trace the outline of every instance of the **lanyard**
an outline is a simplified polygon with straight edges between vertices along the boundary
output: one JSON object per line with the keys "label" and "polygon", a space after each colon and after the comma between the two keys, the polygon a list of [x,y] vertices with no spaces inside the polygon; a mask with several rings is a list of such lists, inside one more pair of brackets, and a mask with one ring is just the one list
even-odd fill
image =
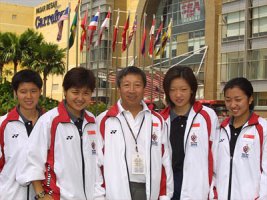
{"label": "lanyard", "polygon": [[142,128],[145,117],[145,113],[141,123],[139,130],[136,137],[135,137],[133,132],[130,126],[128,121],[125,116],[123,112],[122,114],[125,120],[130,131],[132,136],[135,141],[136,146],[136,150],[137,154],[138,152],[137,140],[140,133],[141,129]]}

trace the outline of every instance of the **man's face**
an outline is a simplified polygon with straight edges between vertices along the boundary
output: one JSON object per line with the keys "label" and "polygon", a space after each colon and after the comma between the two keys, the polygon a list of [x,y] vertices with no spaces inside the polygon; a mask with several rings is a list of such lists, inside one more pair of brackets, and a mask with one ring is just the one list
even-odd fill
{"label": "man's face", "polygon": [[129,74],[125,76],[124,76],[121,81],[119,90],[122,102],[122,106],[126,109],[133,107],[139,106],[144,96],[144,91],[145,91],[143,79],[142,79],[141,75],[135,74]]}

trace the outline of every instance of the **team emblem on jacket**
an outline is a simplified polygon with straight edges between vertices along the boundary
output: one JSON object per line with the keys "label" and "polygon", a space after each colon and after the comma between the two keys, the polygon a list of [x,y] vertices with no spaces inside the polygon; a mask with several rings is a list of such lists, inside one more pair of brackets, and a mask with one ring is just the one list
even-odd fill
{"label": "team emblem on jacket", "polygon": [[197,146],[197,136],[194,132],[191,136],[191,146]]}
{"label": "team emblem on jacket", "polygon": [[249,157],[249,153],[250,149],[247,143],[243,148],[242,158],[243,157],[244,158],[248,158]]}
{"label": "team emblem on jacket", "polygon": [[158,140],[157,142],[158,138],[158,137],[156,133],[154,132],[151,137],[152,141],[152,145],[153,145],[157,146],[158,144]]}
{"label": "team emblem on jacket", "polygon": [[92,151],[92,155],[95,155],[96,153],[96,145],[94,141],[91,143]]}

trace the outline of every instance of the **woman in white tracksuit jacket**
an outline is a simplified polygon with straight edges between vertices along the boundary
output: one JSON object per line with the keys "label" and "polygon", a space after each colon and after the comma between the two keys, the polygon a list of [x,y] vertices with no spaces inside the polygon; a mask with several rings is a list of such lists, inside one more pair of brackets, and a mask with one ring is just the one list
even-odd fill
{"label": "woman in white tracksuit jacket", "polygon": [[222,200],[255,200],[253,199],[263,200],[267,200],[267,122],[253,112],[253,88],[250,82],[244,78],[234,78],[227,83],[224,88],[224,93],[226,105],[232,117],[227,118],[221,124],[219,137],[217,139],[218,144],[217,157],[217,166],[214,172],[214,192],[212,198]]}
{"label": "woman in white tracksuit jacket", "polygon": [[16,179],[16,170],[21,167],[21,163],[18,161],[22,155],[23,150],[27,145],[31,131],[37,120],[42,113],[42,111],[37,107],[40,95],[41,95],[42,81],[40,76],[38,73],[31,70],[22,70],[16,73],[12,79],[12,86],[18,101],[18,105],[5,115],[0,118],[0,200],[32,200],[35,195],[32,185],[24,186],[20,185]]}
{"label": "woman in white tracksuit jacket", "polygon": [[165,93],[167,102],[169,106],[160,113],[162,115],[168,128],[168,137],[170,141],[172,149],[172,164],[174,176],[174,193],[173,200],[201,200],[208,199],[210,189],[210,185],[212,181],[213,165],[214,160],[213,155],[217,146],[213,143],[215,139],[218,125],[218,119],[216,113],[211,109],[194,100],[197,89],[197,81],[191,68],[179,66],[176,66],[169,69],[164,78],[163,82],[163,86]]}
{"label": "woman in white tracksuit jacket", "polygon": [[72,69],[64,76],[63,84],[65,100],[59,104],[57,108],[52,109],[42,116],[36,124],[32,132],[26,152],[25,160],[23,161],[21,170],[17,172],[17,179],[22,184],[26,184],[32,181],[38,200],[43,198],[57,200],[93,200],[95,197],[95,184],[98,170],[96,167],[96,162],[98,138],[97,128],[93,114],[84,109],[90,103],[91,95],[95,87],[95,79],[93,73],[89,70],[81,67]]}

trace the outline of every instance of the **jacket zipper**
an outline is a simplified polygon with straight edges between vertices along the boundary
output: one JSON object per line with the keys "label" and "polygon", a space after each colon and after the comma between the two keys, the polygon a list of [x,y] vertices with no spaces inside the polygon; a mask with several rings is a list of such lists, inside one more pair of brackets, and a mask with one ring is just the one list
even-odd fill
{"label": "jacket zipper", "polygon": [[[83,187],[85,198],[87,199],[85,187],[85,163],[84,159],[83,146],[83,131],[81,132],[78,130],[80,137],[80,145],[81,149],[82,163],[82,171],[83,183]],[[85,127],[87,125],[86,123]]]}
{"label": "jacket zipper", "polygon": [[115,118],[119,121],[121,128],[123,135],[122,133],[123,136],[125,148],[124,155],[125,162],[127,171],[128,180],[128,184],[130,192],[130,194],[132,194],[130,184],[130,177],[129,173],[127,160],[126,155],[126,143],[124,133],[120,119],[117,117],[113,117]]}
{"label": "jacket zipper", "polygon": [[[233,156],[230,155],[230,164],[229,177],[228,192],[228,200],[231,200],[231,188],[232,184],[231,186],[232,180],[232,174],[233,160],[235,151],[234,149]],[[230,139],[225,128],[223,126],[223,128],[225,131],[228,138],[229,148],[229,152],[230,150]],[[244,129],[249,126],[246,126],[242,128],[240,132],[241,133],[243,129]],[[231,152],[230,153],[231,155]]]}

